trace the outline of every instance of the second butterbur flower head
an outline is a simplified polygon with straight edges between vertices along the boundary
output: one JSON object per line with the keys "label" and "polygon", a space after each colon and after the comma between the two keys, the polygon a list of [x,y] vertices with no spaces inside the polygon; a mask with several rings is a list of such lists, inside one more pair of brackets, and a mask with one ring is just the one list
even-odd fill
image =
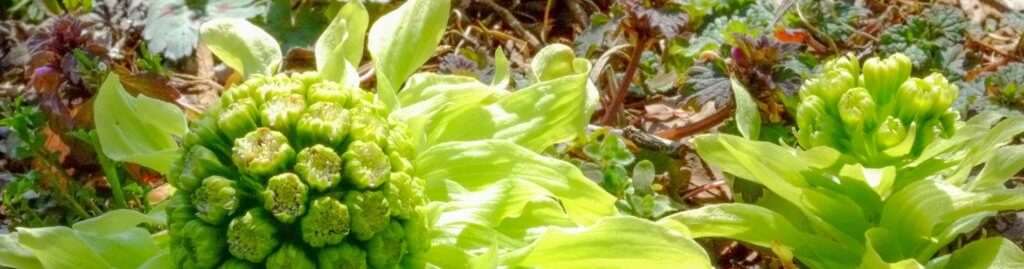
{"label": "second butterbur flower head", "polygon": [[867,166],[875,167],[896,164],[908,157],[916,156],[928,145],[941,136],[950,136],[955,130],[954,124],[960,115],[950,108],[960,91],[957,86],[949,83],[942,74],[933,74],[923,78],[911,77],[912,63],[905,55],[896,54],[886,58],[870,58],[860,65],[852,54],[826,62],[822,75],[807,80],[800,90],[800,104],[797,111],[798,141],[803,148],[822,146],[831,147],[853,156]]}

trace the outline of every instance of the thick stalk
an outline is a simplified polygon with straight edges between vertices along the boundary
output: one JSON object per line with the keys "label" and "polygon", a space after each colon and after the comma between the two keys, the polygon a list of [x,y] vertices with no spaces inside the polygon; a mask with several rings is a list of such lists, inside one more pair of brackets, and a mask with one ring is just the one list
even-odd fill
{"label": "thick stalk", "polygon": [[102,153],[98,151],[97,154],[102,169],[110,186],[113,197],[115,202],[119,208],[128,208],[128,207],[121,184],[121,180],[116,164]]}

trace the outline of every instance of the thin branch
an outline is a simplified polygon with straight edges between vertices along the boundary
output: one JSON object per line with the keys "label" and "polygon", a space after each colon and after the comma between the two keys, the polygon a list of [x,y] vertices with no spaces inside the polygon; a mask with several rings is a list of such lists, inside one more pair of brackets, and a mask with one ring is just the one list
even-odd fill
{"label": "thin branch", "polygon": [[524,27],[518,19],[516,19],[514,14],[507,9],[496,3],[490,0],[478,0],[479,3],[486,5],[502,17],[510,27],[519,32],[523,35],[532,48],[539,49],[542,45],[541,41]]}

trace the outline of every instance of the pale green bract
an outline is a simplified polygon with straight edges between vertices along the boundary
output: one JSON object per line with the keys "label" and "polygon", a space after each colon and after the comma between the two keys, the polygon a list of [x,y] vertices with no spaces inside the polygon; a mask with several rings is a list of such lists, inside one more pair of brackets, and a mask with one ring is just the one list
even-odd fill
{"label": "pale green bract", "polygon": [[97,134],[104,154],[113,160],[139,164],[164,174],[172,162],[180,155],[174,137],[182,137],[188,129],[184,113],[177,106],[140,94],[134,97],[127,93],[116,75],[111,73],[101,86],[93,106]]}
{"label": "pale green bract", "polygon": [[[576,57],[568,47],[553,44],[539,52],[532,71],[537,80],[531,87],[509,91],[510,69],[503,52],[496,52],[496,78],[487,85],[472,78],[425,73],[412,75],[432,54],[443,33],[450,7],[449,1],[408,1],[373,26],[367,39],[378,77],[378,94],[360,103],[330,94],[299,92],[322,78],[347,84],[362,57],[351,50],[363,48],[359,39],[363,12],[354,4],[347,5],[317,45],[318,74],[272,75],[279,67],[265,42],[235,44],[238,48],[215,54],[231,66],[258,79],[239,88],[222,98],[221,107],[231,106],[231,120],[202,122],[182,139],[187,144],[202,143],[216,148],[189,151],[188,173],[179,173],[175,184],[187,188],[178,191],[200,195],[193,197],[175,194],[174,205],[187,207],[191,201],[199,211],[174,210],[171,219],[191,219],[174,227],[178,234],[195,232],[176,244],[193,244],[194,249],[225,250],[218,252],[180,252],[199,264],[248,265],[252,262],[279,263],[291,257],[316,254],[318,260],[304,259],[298,266],[342,260],[348,264],[391,264],[401,258],[403,266],[440,268],[567,267],[601,268],[640,265],[649,268],[712,268],[707,253],[684,234],[647,220],[618,216],[614,204],[616,200],[569,163],[538,154],[556,143],[567,141],[582,133],[597,104],[597,90],[588,78],[590,62]],[[331,185],[337,177],[321,173],[334,170],[296,169],[292,175],[290,163],[312,153],[286,147],[283,142],[296,131],[287,124],[303,114],[295,108],[327,109],[314,102],[308,106],[296,105],[303,97],[326,98],[357,110],[365,108],[390,122],[405,124],[409,146],[369,129],[349,128],[351,135],[388,145],[392,167],[424,181],[423,194],[412,188],[392,188],[384,197],[389,207],[378,207],[368,201],[380,201],[381,195],[346,189],[342,201],[334,202],[311,190],[310,198],[286,195],[289,188],[301,188],[302,177],[317,176],[315,188]],[[289,213],[306,210],[321,215],[350,211],[352,227],[350,238],[317,237],[318,230],[300,228],[303,242],[275,242],[277,233],[290,233],[280,221],[304,224]],[[364,178],[377,174],[380,159],[368,159],[356,153],[339,155],[346,163],[342,170],[362,166],[367,169],[339,172],[346,187],[377,188],[375,181],[351,181],[353,176]],[[201,141],[223,139],[220,132],[252,135],[239,145],[259,147],[272,158],[264,159],[251,152],[239,151],[226,161],[217,156],[232,148]],[[255,188],[267,189],[258,196],[275,201],[261,205],[274,213],[253,209],[253,204],[238,205],[239,193]],[[168,266],[184,257],[163,249],[154,254],[138,255],[132,259],[151,258],[141,266]],[[0,241],[15,248],[13,262],[37,262],[57,252],[32,253],[10,241]],[[364,215],[382,211],[395,216],[425,216],[423,224],[414,219],[393,220],[387,227],[377,226]],[[374,235],[365,244],[367,253],[351,247],[335,247],[336,240],[352,240],[362,234]],[[230,171],[244,171],[249,177],[275,174],[262,186],[233,179]],[[416,198],[419,193],[430,203],[411,212],[404,210],[405,201],[391,198]],[[395,257],[386,247],[400,237],[406,257]],[[202,222],[228,223],[227,243],[215,239],[221,226],[211,226]],[[428,233],[417,233],[402,226],[411,224],[433,227]],[[108,268],[103,262],[76,264],[86,268]],[[241,40],[240,33],[218,33],[228,40]],[[334,141],[315,132],[304,138]],[[308,223],[329,225],[331,220],[321,218]],[[388,110],[375,111],[374,103],[385,103]],[[270,112],[256,104],[279,106]],[[277,131],[251,130],[264,125]],[[323,150],[322,160],[335,160]],[[337,66],[346,66],[342,72],[329,71]],[[401,154],[408,154],[409,163],[402,162]],[[197,175],[216,174],[199,181]],[[353,126],[367,123],[352,118]]]}

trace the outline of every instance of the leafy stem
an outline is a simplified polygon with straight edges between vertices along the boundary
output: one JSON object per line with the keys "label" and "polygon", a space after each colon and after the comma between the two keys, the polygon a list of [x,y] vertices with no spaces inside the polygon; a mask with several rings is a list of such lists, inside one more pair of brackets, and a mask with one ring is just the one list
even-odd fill
{"label": "leafy stem", "polygon": [[71,135],[86,142],[91,145],[94,149],[100,165],[106,177],[107,181],[110,186],[113,197],[116,204],[119,208],[128,208],[121,182],[120,174],[118,172],[118,164],[114,161],[104,154],[95,131],[86,132],[82,130],[73,131]]}
{"label": "leafy stem", "polygon": [[54,182],[50,182],[54,185],[58,196],[65,200],[75,214],[82,218],[89,218],[90,216],[85,210],[83,206],[69,193],[65,185],[61,183],[68,182],[72,182],[72,178],[58,161],[49,154],[40,148],[37,148],[35,153],[39,159],[46,163],[52,170],[56,170],[56,176],[60,179]]}

